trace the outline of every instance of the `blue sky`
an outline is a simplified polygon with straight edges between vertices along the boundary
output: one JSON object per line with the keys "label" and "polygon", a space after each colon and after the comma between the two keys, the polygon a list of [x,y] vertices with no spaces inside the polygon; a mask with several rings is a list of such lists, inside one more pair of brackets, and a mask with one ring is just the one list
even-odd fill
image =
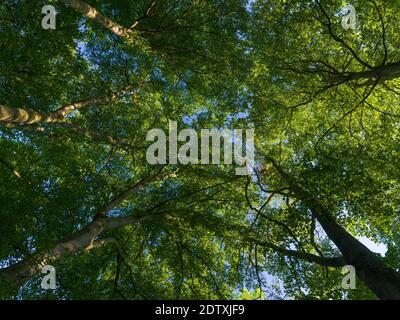
{"label": "blue sky", "polygon": [[357,237],[358,240],[362,243],[369,249],[374,252],[377,253],[381,254],[384,257],[387,251],[388,250],[386,245],[377,243],[366,237]]}

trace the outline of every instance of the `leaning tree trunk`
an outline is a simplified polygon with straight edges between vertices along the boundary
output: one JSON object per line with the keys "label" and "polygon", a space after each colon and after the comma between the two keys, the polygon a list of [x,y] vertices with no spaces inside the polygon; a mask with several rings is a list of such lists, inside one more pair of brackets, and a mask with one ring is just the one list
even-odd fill
{"label": "leaning tree trunk", "polygon": [[106,105],[125,93],[130,90],[131,86],[127,86],[118,92],[111,95],[80,100],[64,106],[53,112],[46,113],[37,111],[27,108],[15,108],[4,105],[0,105],[0,123],[7,124],[16,123],[20,125],[24,125],[44,123],[65,123],[65,117],[74,111],[90,105]]}
{"label": "leaning tree trunk", "polygon": [[107,230],[113,229],[127,225],[144,221],[154,217],[157,215],[147,215],[149,216],[135,217],[131,216],[115,218],[101,218],[97,219],[82,229],[71,236],[57,243],[47,250],[39,253],[29,258],[5,268],[0,269],[0,293],[11,294],[21,286],[36,275],[40,274],[44,265],[53,263],[62,257],[68,255],[73,255],[83,250],[88,250],[94,247],[97,237],[102,233]]}
{"label": "leaning tree trunk", "polygon": [[361,84],[362,86],[366,85],[370,85],[379,79],[379,82],[383,82],[399,78],[400,76],[400,62],[397,62],[377,67],[368,70],[356,72],[348,72],[341,74],[333,75],[332,81],[338,83],[342,83],[350,81],[367,80]]}
{"label": "leaning tree trunk", "polygon": [[305,203],[310,209],[318,220],[327,235],[334,243],[341,252],[347,264],[355,267],[358,276],[379,299],[392,299],[400,300],[400,273],[387,265],[376,255],[349,233],[340,225],[334,219],[327,208],[322,205],[319,200],[314,198],[312,194],[302,187],[295,178],[288,174],[277,164],[273,158],[267,157],[266,158],[286,181],[297,198]]}
{"label": "leaning tree trunk", "polygon": [[347,264],[354,266],[357,275],[379,299],[400,299],[400,273],[388,266],[377,256],[349,233],[332,218],[323,212],[316,213],[318,220],[328,236],[335,244],[341,252]]}
{"label": "leaning tree trunk", "polygon": [[89,5],[85,2],[81,0],[59,0],[66,4],[82,14],[88,18],[98,23],[115,34],[121,37],[125,37],[133,31],[129,28],[126,28],[111,20],[107,17],[103,16],[100,12],[93,7]]}

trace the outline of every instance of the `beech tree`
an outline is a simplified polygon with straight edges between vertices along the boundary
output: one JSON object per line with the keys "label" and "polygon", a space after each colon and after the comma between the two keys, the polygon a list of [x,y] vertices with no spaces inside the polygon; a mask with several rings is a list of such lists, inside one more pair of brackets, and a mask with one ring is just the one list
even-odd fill
{"label": "beech tree", "polygon": [[[262,160],[264,176],[259,174],[261,191],[270,195],[262,208],[272,213],[259,212],[268,220],[276,215],[282,230],[286,229],[291,239],[284,239],[286,247],[297,246],[299,252],[306,251],[325,257],[336,251],[335,260],[318,262],[323,266],[354,265],[360,280],[381,299],[398,299],[400,286],[398,264],[390,252],[391,242],[397,232],[397,198],[388,195],[396,192],[398,172],[395,165],[398,154],[393,148],[397,143],[398,126],[397,55],[396,15],[400,8],[397,4],[388,8],[385,3],[378,1],[357,2],[357,30],[343,30],[338,14],[340,7],[335,1],[298,2],[294,3],[255,3],[254,14],[259,28],[254,29],[249,41],[253,49],[255,65],[249,78],[254,108],[249,109],[253,122],[258,124],[259,152]],[[384,259],[367,248],[358,240],[362,235],[388,244],[389,250]],[[278,209],[269,209],[267,204],[278,195],[282,203]],[[330,241],[317,240],[318,228],[322,229]],[[300,287],[311,280],[299,279]]]}
{"label": "beech tree", "polygon": [[[354,2],[358,17],[355,31],[341,28],[340,1],[225,1],[91,0],[29,1],[7,0],[0,4],[0,199],[1,231],[0,256],[0,293],[2,298],[35,299],[346,299],[400,299],[399,248],[399,108],[398,3],[375,0]],[[236,176],[234,165],[150,165],[146,159],[146,133],[153,128],[167,129],[171,119],[182,129],[255,129],[256,160],[248,176]],[[40,287],[43,265],[53,265],[57,273],[57,288],[49,291]],[[56,30],[43,30],[41,7],[52,4],[57,10]],[[343,266],[354,266],[358,280],[355,290],[341,287]],[[372,251],[362,243],[365,238],[386,246],[385,256]]]}

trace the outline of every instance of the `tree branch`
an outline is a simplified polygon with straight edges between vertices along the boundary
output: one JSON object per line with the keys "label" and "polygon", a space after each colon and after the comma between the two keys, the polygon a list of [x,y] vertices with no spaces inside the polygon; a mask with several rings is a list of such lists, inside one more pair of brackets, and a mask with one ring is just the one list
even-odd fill
{"label": "tree branch", "polygon": [[23,125],[42,123],[51,123],[58,122],[56,123],[64,122],[66,116],[76,110],[89,105],[105,105],[122,95],[126,93],[130,86],[129,86],[116,93],[114,93],[108,96],[98,97],[78,101],[64,106],[55,111],[56,112],[45,113],[26,108],[27,109],[19,108],[14,108],[0,104],[0,122],[11,124],[16,123]]}
{"label": "tree branch", "polygon": [[105,28],[115,34],[121,37],[128,37],[133,31],[132,29],[124,27],[108,18],[103,15],[95,8],[89,5],[85,2],[81,0],[59,0],[82,14],[88,18],[100,24]]}
{"label": "tree branch", "polygon": [[308,253],[299,251],[286,249],[265,241],[262,241],[255,238],[248,237],[246,238],[256,244],[265,248],[271,249],[278,253],[286,256],[293,257],[310,262],[318,264],[322,266],[333,267],[341,267],[346,265],[345,261],[343,257],[323,257]]}

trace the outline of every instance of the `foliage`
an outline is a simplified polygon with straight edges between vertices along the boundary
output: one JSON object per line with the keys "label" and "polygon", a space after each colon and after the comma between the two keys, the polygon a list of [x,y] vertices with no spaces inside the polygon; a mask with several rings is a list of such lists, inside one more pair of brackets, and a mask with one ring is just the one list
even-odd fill
{"label": "foliage", "polygon": [[[233,166],[191,165],[169,165],[163,178],[149,181],[146,186],[107,212],[108,218],[147,214],[160,215],[158,219],[105,231],[98,237],[117,239],[120,249],[110,244],[64,257],[54,262],[57,272],[57,290],[47,291],[40,288],[40,276],[35,277],[22,286],[17,293],[2,292],[4,298],[37,299],[370,299],[376,296],[359,280],[355,291],[341,289],[342,269],[322,266],[298,257],[283,254],[271,246],[328,257],[341,256],[340,252],[315,220],[307,202],[293,193],[270,159],[274,159],[284,171],[328,208],[339,224],[356,237],[367,237],[389,248],[383,260],[394,269],[399,269],[399,121],[399,37],[397,23],[400,7],[397,1],[354,1],[358,21],[356,30],[342,30],[338,13],[343,4],[339,1],[269,1],[215,0],[205,1],[95,0],[87,2],[108,18],[123,26],[135,26],[131,38],[121,38],[60,1],[5,0],[0,5],[0,105],[31,110],[47,114],[74,102],[117,93],[128,86],[128,90],[104,105],[94,103],[69,113],[61,122],[11,123],[0,121],[0,136],[0,266],[5,267],[47,249],[91,223],[97,212],[128,188],[159,170],[146,162],[146,133],[153,128],[168,130],[168,120],[178,121],[179,128],[254,128],[256,133],[256,172],[250,177],[235,176]],[[42,5],[53,4],[58,10],[56,30],[43,30],[40,26]]]}

